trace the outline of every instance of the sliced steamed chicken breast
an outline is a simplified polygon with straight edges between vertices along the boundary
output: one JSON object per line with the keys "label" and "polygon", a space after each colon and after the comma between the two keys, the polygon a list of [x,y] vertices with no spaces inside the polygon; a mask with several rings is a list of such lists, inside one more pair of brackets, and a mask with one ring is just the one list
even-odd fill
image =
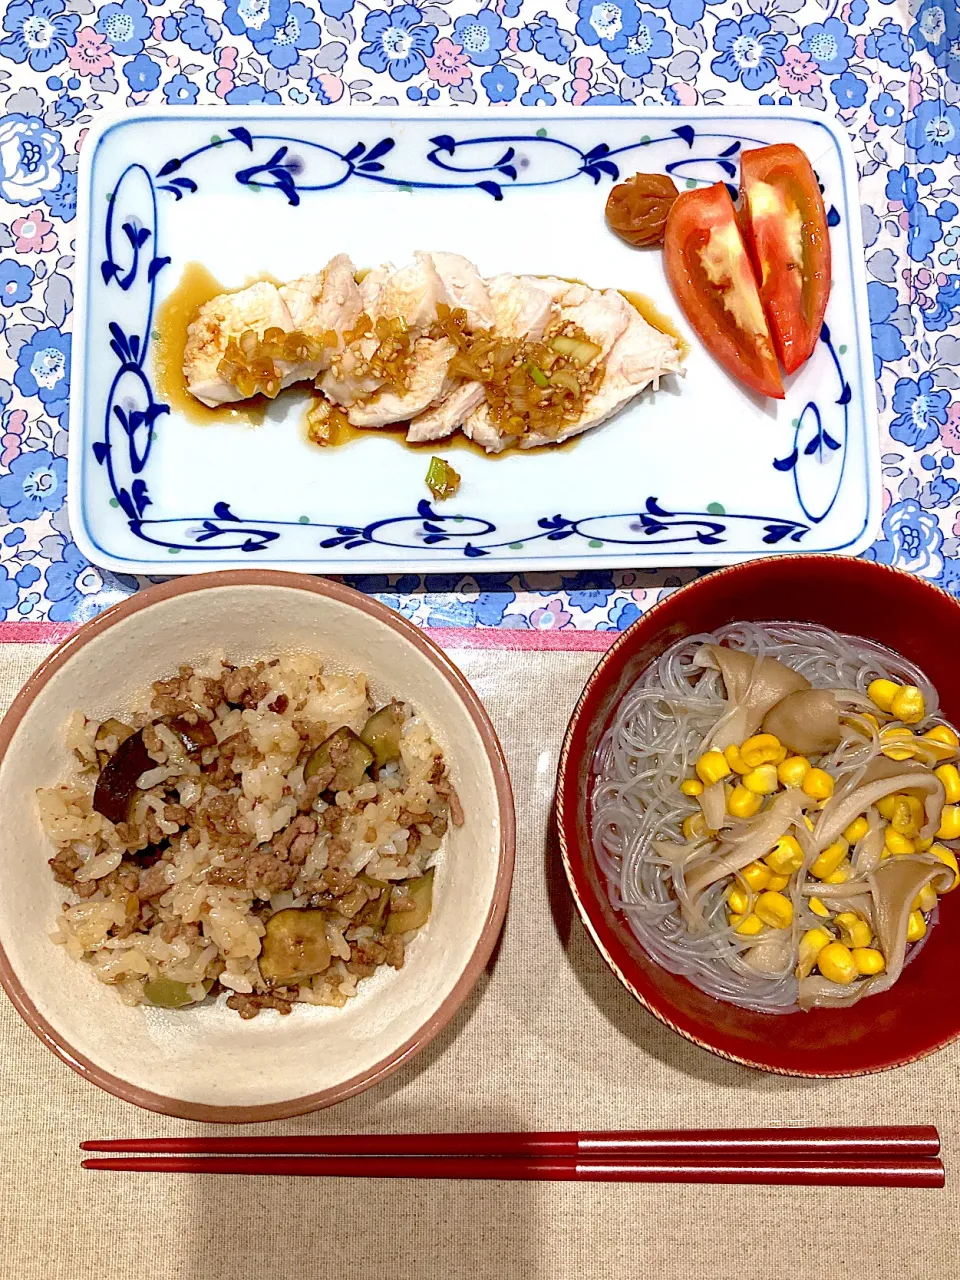
{"label": "sliced steamed chicken breast", "polygon": [[[621,295],[614,295],[622,299],[626,322],[606,356],[604,375],[599,390],[587,401],[582,416],[555,436],[548,437],[540,433],[530,433],[521,439],[520,448],[527,449],[554,442],[558,443],[597,425],[614,415],[627,403],[651,384],[655,385],[664,373],[681,371],[681,347],[675,339],[650,325]],[[599,332],[583,327],[593,341],[599,342]]]}
{"label": "sliced steamed chicken breast", "polygon": [[359,427],[380,427],[399,422],[407,422],[447,395],[456,383],[447,376],[448,365],[457,348],[446,337],[438,340],[422,338],[416,341],[413,348],[408,385],[402,393],[386,389],[347,408],[347,419],[353,425]]}
{"label": "sliced steamed chicken breast", "polygon": [[411,422],[406,437],[408,442],[419,443],[442,439],[450,436],[485,399],[485,390],[480,382],[465,382],[458,385],[439,403],[418,416]]}
{"label": "sliced steamed chicken breast", "polygon": [[440,300],[445,302],[451,309],[462,309],[466,314],[466,328],[471,331],[494,328],[495,312],[489,292],[475,265],[459,254],[439,252],[428,254],[417,253],[416,257],[429,259],[440,280],[444,296]]}
{"label": "sliced steamed chicken breast", "polygon": [[[276,286],[268,282],[259,282],[237,292],[220,295],[201,306],[196,318],[188,327],[183,369],[188,389],[193,396],[210,407],[246,398],[217,371],[231,339],[239,340],[243,332],[253,329],[260,338],[269,328],[279,328],[286,332],[294,329],[291,316]],[[288,365],[282,368],[285,385],[290,385],[285,381],[299,366]]]}
{"label": "sliced steamed chicken breast", "polygon": [[[356,269],[351,259],[345,253],[335,256],[319,273],[304,276],[280,287],[279,293],[290,314],[293,327],[311,337],[320,339],[332,331],[340,337],[354,326],[362,310],[361,292],[355,278]],[[332,358],[332,348],[326,362]]]}

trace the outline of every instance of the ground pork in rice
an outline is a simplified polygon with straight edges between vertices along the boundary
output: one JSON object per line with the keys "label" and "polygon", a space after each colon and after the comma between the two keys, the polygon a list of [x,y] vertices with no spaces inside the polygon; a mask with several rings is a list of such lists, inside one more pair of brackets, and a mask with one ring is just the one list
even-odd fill
{"label": "ground pork in rice", "polygon": [[[319,657],[297,655],[243,666],[217,660],[198,670],[187,666],[154,684],[145,705],[124,717],[97,723],[76,712],[67,726],[66,741],[76,763],[72,778],[37,793],[41,822],[56,851],[49,862],[56,882],[70,890],[51,937],[131,1005],[146,1002],[183,1005],[226,991],[228,1006],[247,1019],[267,1007],[285,1016],[297,1002],[341,1006],[357,992],[358,983],[384,965],[399,969],[413,932],[384,931],[391,904],[399,921],[411,905],[404,884],[416,881],[435,863],[448,823],[462,823],[463,812],[430,729],[411,706],[396,704],[400,731],[399,758],[366,772],[358,786],[333,793],[325,776],[304,777],[305,765],[316,746],[344,726],[359,734],[374,708],[365,676],[324,671]],[[258,965],[268,918],[289,907],[320,911],[331,960],[323,971],[290,985],[270,987]],[[93,806],[100,773],[134,731],[139,731],[150,767],[138,776],[126,820],[114,823]]]}

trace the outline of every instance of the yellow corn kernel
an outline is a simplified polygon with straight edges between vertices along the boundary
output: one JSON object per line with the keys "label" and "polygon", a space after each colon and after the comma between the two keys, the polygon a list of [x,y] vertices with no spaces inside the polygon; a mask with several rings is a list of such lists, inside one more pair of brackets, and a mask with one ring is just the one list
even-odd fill
{"label": "yellow corn kernel", "polygon": [[800,940],[798,957],[799,961],[796,974],[799,978],[806,977],[812,970],[820,953],[833,941],[832,935],[822,928],[817,927],[807,930]]}
{"label": "yellow corn kernel", "polygon": [[701,812],[684,818],[681,826],[681,830],[686,840],[690,841],[704,837],[707,832],[706,822]]}
{"label": "yellow corn kernel", "polygon": [[777,775],[781,784],[787,787],[800,787],[811,768],[809,760],[802,755],[786,757],[777,767]]}
{"label": "yellow corn kernel", "polygon": [[803,792],[814,799],[823,800],[830,798],[834,790],[834,780],[832,776],[820,768],[812,768],[806,775],[801,785]]}
{"label": "yellow corn kernel", "polygon": [[886,679],[877,679],[868,684],[867,695],[881,711],[890,712],[893,699],[901,688],[899,684]]}
{"label": "yellow corn kernel", "polygon": [[787,929],[792,922],[794,911],[792,901],[782,893],[768,890],[760,894],[754,907],[754,911],[764,924],[780,929]]}
{"label": "yellow corn kernel", "polygon": [[872,940],[872,931],[870,926],[864,919],[853,912],[844,912],[836,914],[836,924],[839,928],[841,941],[850,948],[867,948]]}
{"label": "yellow corn kernel", "polygon": [[925,915],[932,911],[936,905],[938,900],[938,895],[931,885],[927,884],[920,891],[914,900],[911,906],[911,910],[921,910]]}
{"label": "yellow corn kernel", "polygon": [[824,884],[841,884],[846,882],[852,877],[853,871],[851,861],[846,857],[830,874],[823,878]]}
{"label": "yellow corn kernel", "polygon": [[739,748],[734,744],[732,744],[724,750],[724,756],[732,770],[737,773],[742,775],[750,772],[750,767],[744,763],[740,755]]}
{"label": "yellow corn kernel", "polygon": [[905,837],[916,838],[925,820],[924,808],[914,795],[904,794],[898,796],[894,807],[891,823],[892,829]]}
{"label": "yellow corn kernel", "polygon": [[856,844],[865,835],[869,829],[869,824],[866,818],[861,815],[852,822],[843,832],[844,838],[852,845]]}
{"label": "yellow corn kernel", "polygon": [[790,875],[774,874],[770,878],[768,888],[772,891],[778,892],[785,888],[790,882]]}
{"label": "yellow corn kernel", "polygon": [[763,922],[755,913],[751,912],[744,916],[731,918],[731,924],[734,926],[736,933],[747,936],[754,936],[760,933],[764,928]]}
{"label": "yellow corn kernel", "polygon": [[680,783],[680,790],[683,795],[690,797],[696,797],[702,794],[704,790],[704,786],[703,782],[696,778],[689,778]]}
{"label": "yellow corn kernel", "polygon": [[934,842],[933,837],[917,837],[914,842],[918,852],[926,852],[930,850]]}
{"label": "yellow corn kernel", "polygon": [[922,693],[916,686],[904,685],[898,689],[891,702],[890,711],[896,719],[905,724],[917,724],[924,718],[926,709]]}
{"label": "yellow corn kernel", "polygon": [[868,712],[861,713],[861,718],[867,721],[872,726],[875,731],[879,732],[880,728],[880,724],[875,715]]}
{"label": "yellow corn kernel", "polygon": [[954,804],[960,801],[960,772],[954,764],[944,764],[934,770],[936,776],[944,786],[946,803]]}
{"label": "yellow corn kernel", "polygon": [[757,860],[749,864],[738,873],[741,879],[757,894],[767,888],[771,877],[769,869]]}
{"label": "yellow corn kernel", "polygon": [[761,796],[771,794],[777,790],[779,785],[777,770],[773,764],[765,764],[755,768],[742,777],[742,785],[750,791]]}
{"label": "yellow corn kernel", "polygon": [[762,808],[763,797],[749,790],[745,786],[738,784],[733,790],[727,800],[727,811],[734,816],[748,818],[753,816]]}
{"label": "yellow corn kernel", "polygon": [[912,730],[905,728],[888,728],[883,730],[880,737],[882,754],[896,761],[902,761],[913,757],[916,751],[914,744],[916,740]]}
{"label": "yellow corn kernel", "polygon": [[830,918],[830,911],[820,899],[816,897],[811,897],[808,904],[812,912],[816,915],[822,918]]}
{"label": "yellow corn kernel", "polygon": [[899,793],[895,793],[880,798],[875,804],[882,817],[891,822],[896,810],[897,802],[901,797]]}
{"label": "yellow corn kernel", "polygon": [[923,738],[929,739],[955,748],[960,747],[960,740],[955,732],[949,726],[940,724],[935,726],[923,734]]}
{"label": "yellow corn kernel", "polygon": [[727,892],[726,899],[730,909],[734,914],[743,916],[749,909],[751,900],[749,893],[742,888],[739,884],[733,884]]}
{"label": "yellow corn kernel", "polygon": [[883,972],[885,968],[885,962],[882,952],[873,948],[860,947],[852,949],[851,954],[859,975],[872,976]]}
{"label": "yellow corn kernel", "polygon": [[696,773],[705,786],[709,786],[730,776],[731,770],[722,752],[715,750],[711,750],[703,754],[696,762]]}
{"label": "yellow corn kernel", "polygon": [[941,811],[940,824],[935,835],[940,839],[954,840],[960,837],[960,806],[954,805],[945,805]]}
{"label": "yellow corn kernel", "polygon": [[849,948],[842,942],[832,941],[820,951],[817,957],[817,967],[828,980],[841,985],[848,985],[854,981],[858,975],[857,967]]}
{"label": "yellow corn kernel", "polygon": [[804,854],[801,847],[795,837],[786,835],[779,839],[763,860],[777,875],[790,874],[798,870],[802,866]]}
{"label": "yellow corn kernel", "polygon": [[762,765],[771,763],[775,765],[779,764],[786,756],[786,750],[774,735],[762,733],[750,737],[740,745],[739,752],[744,763],[752,770]]}
{"label": "yellow corn kernel", "polygon": [[885,827],[884,832],[884,838],[885,846],[891,854],[897,855],[912,854],[917,850],[913,840],[900,834],[891,827]]}
{"label": "yellow corn kernel", "polygon": [[906,938],[909,943],[920,941],[925,935],[927,930],[926,921],[922,913],[918,910],[914,910],[909,914]]}
{"label": "yellow corn kernel", "polygon": [[[956,888],[960,880],[960,872],[956,855],[953,850],[935,841],[930,847],[928,852],[949,867],[954,872],[954,879],[947,893]],[[935,890],[930,891],[935,894]]]}
{"label": "yellow corn kernel", "polygon": [[832,873],[840,864],[846,856],[849,846],[845,838],[840,838],[822,851],[810,866],[810,873],[818,879],[824,879]]}

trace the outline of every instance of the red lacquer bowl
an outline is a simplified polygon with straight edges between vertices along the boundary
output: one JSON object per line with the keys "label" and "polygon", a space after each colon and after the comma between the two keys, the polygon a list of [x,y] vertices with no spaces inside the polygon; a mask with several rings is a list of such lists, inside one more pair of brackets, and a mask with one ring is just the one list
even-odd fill
{"label": "red lacquer bowl", "polygon": [[668,973],[645,953],[622,916],[609,902],[589,839],[589,801],[594,753],[621,697],[650,662],[683,635],[712,631],[733,620],[783,620],[811,622],[873,639],[908,657],[925,671],[937,688],[945,718],[960,724],[960,604],[946,593],[911,575],[866,561],[825,555],[758,560],[712,573],[666,597],[620,636],[599,663],[573,712],[561,755],[557,791],[557,823],[562,857],[576,906],[601,955],[626,988],[662,1022],[702,1047],[734,1061],[768,1071],[812,1077],[849,1076],[892,1068],[920,1059],[960,1037],[960,1005],[952,988],[960,968],[960,889],[942,900],[939,922],[893,989],[844,1010],[820,1010],[781,1016],[752,1013],[705,995],[683,978]]}

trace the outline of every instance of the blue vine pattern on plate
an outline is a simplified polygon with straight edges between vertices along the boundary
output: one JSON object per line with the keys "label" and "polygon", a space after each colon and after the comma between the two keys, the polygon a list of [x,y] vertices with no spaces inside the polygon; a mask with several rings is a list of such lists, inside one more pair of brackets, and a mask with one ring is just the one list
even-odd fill
{"label": "blue vine pattern on plate", "polygon": [[[593,515],[572,519],[559,515],[540,517],[527,533],[497,540],[497,525],[480,515],[439,515],[424,501],[415,512],[378,520],[364,527],[308,521],[308,528],[331,533],[317,542],[316,551],[355,550],[377,546],[424,551],[458,549],[466,560],[480,560],[493,552],[520,551],[534,542],[559,542],[578,537],[591,549],[659,544],[712,547],[724,544],[733,521],[761,527],[760,546],[797,543],[831,511],[842,482],[850,389],[827,327],[821,337],[831,354],[841,389],[835,404],[843,413],[835,436],[823,424],[824,411],[811,401],[797,420],[793,449],[786,458],[771,460],[777,471],[792,470],[798,503],[808,523],[778,516],[714,511],[668,511],[650,496],[642,511]],[[97,462],[106,468],[111,491],[132,532],[146,543],[175,553],[185,551],[257,553],[279,541],[285,528],[303,530],[304,522],[243,521],[225,501],[216,502],[209,514],[177,519],[150,519],[146,511],[152,504],[145,475],[159,420],[170,408],[156,400],[145,366],[154,311],[157,275],[171,262],[158,245],[157,192],[153,177],[142,164],[129,164],[113,192],[105,223],[105,256],[99,268],[105,285],[125,292],[143,287],[146,309],[143,333],[126,333],[116,321],[110,322],[110,347],[118,362],[105,409],[102,439],[92,445]],[[156,179],[177,201],[198,190],[198,183],[182,170],[203,155],[230,146],[244,147],[253,159],[261,142],[271,154],[235,173],[236,182],[249,189],[276,188],[295,206],[302,194],[333,189],[354,176],[392,185],[447,188],[472,185],[502,200],[504,178],[515,187],[553,184],[584,175],[595,181],[620,178],[615,156],[680,138],[692,152],[699,135],[691,125],[681,125],[662,138],[647,137],[616,149],[602,143],[585,151],[540,129],[534,134],[458,139],[446,133],[432,137],[428,161],[444,172],[464,175],[470,183],[422,183],[384,174],[384,163],[396,142],[386,136],[370,147],[359,141],[345,153],[298,137],[254,133],[242,126],[158,167]],[[718,155],[693,155],[665,166],[699,183],[717,181],[717,172],[704,173],[703,166],[717,166],[723,179],[735,174],[734,158],[744,140],[728,134],[700,132],[699,138],[727,143]],[[839,453],[839,472],[828,501],[818,513],[804,495],[803,468],[815,462],[819,467]],[[532,161],[516,147],[551,147],[577,158],[560,176],[520,178]],[[292,147],[322,153],[325,163],[340,162],[326,181],[303,181],[310,168]],[[474,147],[493,149],[487,164],[458,167],[451,162]],[[145,220],[135,212],[117,215],[131,186],[134,208],[145,184],[149,192]],[[501,181],[475,177],[496,172]]]}

